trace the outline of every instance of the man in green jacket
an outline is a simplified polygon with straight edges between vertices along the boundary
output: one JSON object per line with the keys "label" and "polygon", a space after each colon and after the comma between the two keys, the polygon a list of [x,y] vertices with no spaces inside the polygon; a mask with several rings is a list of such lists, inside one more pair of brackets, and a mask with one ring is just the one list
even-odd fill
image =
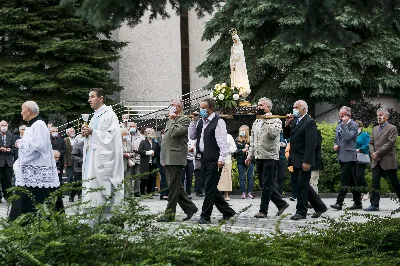
{"label": "man in green jacket", "polygon": [[173,100],[170,105],[169,110],[169,119],[164,130],[164,134],[161,148],[162,162],[165,167],[165,172],[168,183],[169,194],[168,195],[168,204],[165,214],[156,221],[163,222],[175,221],[176,205],[179,204],[180,206],[187,216],[187,217],[182,220],[189,220],[198,210],[195,204],[190,200],[181,183],[183,170],[187,163],[188,145],[188,129],[190,122],[189,118],[185,117],[178,117],[183,111],[183,103],[178,100]]}

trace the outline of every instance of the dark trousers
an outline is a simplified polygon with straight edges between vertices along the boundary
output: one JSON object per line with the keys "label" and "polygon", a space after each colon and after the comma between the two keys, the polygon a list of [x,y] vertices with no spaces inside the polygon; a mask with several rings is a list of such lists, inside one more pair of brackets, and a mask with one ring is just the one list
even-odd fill
{"label": "dark trousers", "polygon": [[74,172],[72,164],[71,166],[67,166],[66,171],[68,183],[70,183],[74,182]]}
{"label": "dark trousers", "polygon": [[[143,195],[148,194],[152,194],[154,191],[154,182],[155,178],[154,174],[150,174],[145,178],[141,179],[140,188],[140,193]],[[152,164],[149,164],[149,168],[148,172],[152,172],[155,168],[156,167]],[[147,193],[145,193],[145,188],[146,190]]]}
{"label": "dark trousers", "polygon": [[190,214],[194,213],[197,209],[196,205],[190,200],[181,183],[182,175],[184,167],[183,166],[167,165],[165,167],[165,171],[168,182],[169,193],[168,198],[167,212],[171,212],[172,214],[176,214],[176,209],[177,203],[186,214]]}
{"label": "dark trousers", "polygon": [[[80,195],[78,196],[82,195],[82,184],[80,183],[78,184],[74,184],[74,188],[76,188],[71,192],[71,196]],[[74,170],[73,175],[73,182],[81,182],[82,180],[82,172],[75,172]]]}
{"label": "dark trousers", "polygon": [[381,177],[383,177],[391,183],[394,190],[399,200],[400,198],[400,183],[397,174],[397,169],[383,170],[380,165],[381,164],[377,164],[372,170],[372,191],[370,201],[371,205],[379,207],[380,195],[380,181]]}
{"label": "dark trousers", "polygon": [[60,185],[60,187],[63,183],[63,179],[62,181],[63,175],[63,171],[64,167],[63,164],[57,168],[58,172],[59,179]]}
{"label": "dark trousers", "polygon": [[341,168],[341,187],[338,194],[337,199],[337,204],[342,205],[348,191],[349,186],[353,195],[353,200],[355,205],[362,205],[361,200],[361,193],[356,184],[355,178],[353,172],[354,174],[354,169],[356,162],[340,162]]}
{"label": "dark trousers", "polygon": [[168,183],[166,177],[165,171],[165,167],[161,164],[158,163],[157,165],[159,169],[160,175],[160,199],[163,199],[164,196],[168,196]]}
{"label": "dark trousers", "polygon": [[292,195],[291,197],[295,199],[297,199],[298,187],[298,175],[293,172],[290,172],[291,177],[291,181]]}
{"label": "dark trousers", "polygon": [[285,173],[287,168],[286,165],[286,158],[280,158],[276,169],[276,177],[278,188],[278,192],[281,196],[282,195],[284,190],[285,184]]}
{"label": "dark trousers", "polygon": [[[48,199],[51,193],[58,189],[54,188],[27,187],[23,187],[27,190],[26,192],[18,191],[15,193],[20,197],[12,203],[12,205],[9,217],[11,220],[15,220],[17,218],[21,215],[27,213],[32,213],[36,212],[36,205],[45,203]],[[65,212],[63,204],[62,198],[60,195],[57,199],[54,207],[56,211]]]}
{"label": "dark trousers", "polygon": [[230,217],[236,214],[235,212],[224,199],[221,193],[217,188],[220,178],[222,171],[218,167],[218,163],[217,159],[214,160],[202,161],[202,166],[206,180],[205,187],[205,198],[203,204],[202,210],[201,217],[209,221],[213,208],[214,204],[221,213],[226,217]]}
{"label": "dark trousers", "polygon": [[[7,192],[7,189],[11,188],[12,184],[12,182],[13,168],[8,166],[6,164],[2,167],[0,167],[0,180],[2,193],[5,199],[7,200],[10,195],[11,194]],[[0,193],[0,200],[1,198],[1,191]]]}
{"label": "dark trousers", "polygon": [[262,195],[260,207],[260,212],[267,214],[268,212],[269,202],[272,201],[276,205],[278,209],[286,205],[287,204],[285,200],[283,200],[277,189],[278,189],[277,183],[275,181],[275,168],[278,164],[277,160],[269,159],[256,159],[256,166],[258,175],[262,177]]}
{"label": "dark trousers", "polygon": [[355,177],[356,184],[360,190],[360,192],[367,193],[368,189],[368,185],[365,177],[365,173],[367,164],[362,164],[356,163],[353,169],[354,169],[353,177],[354,175]]}
{"label": "dark trousers", "polygon": [[296,213],[303,216],[307,216],[308,207],[307,209],[308,201],[312,205],[315,211],[320,213],[325,212],[327,208],[318,195],[311,186],[309,182],[311,177],[311,170],[305,171],[301,168],[294,168],[293,174],[295,179],[297,179],[298,185],[297,198]]}
{"label": "dark trousers", "polygon": [[191,196],[192,182],[194,171],[194,167],[193,160],[189,160],[188,158],[187,163],[187,164],[183,171],[182,176],[182,184],[185,188],[187,194]]}
{"label": "dark trousers", "polygon": [[196,169],[195,171],[194,169],[195,181],[195,192],[198,193],[202,193],[205,188],[205,177],[203,169]]}

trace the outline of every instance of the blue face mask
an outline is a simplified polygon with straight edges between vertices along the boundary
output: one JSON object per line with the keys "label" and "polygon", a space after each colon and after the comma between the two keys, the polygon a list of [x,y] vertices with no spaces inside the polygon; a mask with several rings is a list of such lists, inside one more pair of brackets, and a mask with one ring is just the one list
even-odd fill
{"label": "blue face mask", "polygon": [[246,131],[240,131],[239,133],[239,137],[240,136],[244,137],[246,135],[245,132]]}
{"label": "blue face mask", "polygon": [[294,117],[297,117],[295,118],[300,117],[300,113],[298,109],[293,109],[293,113]]}
{"label": "blue face mask", "polygon": [[206,118],[208,115],[207,110],[202,108],[200,108],[200,110],[199,114],[202,118]]}
{"label": "blue face mask", "polygon": [[123,136],[123,140],[126,140],[124,141],[128,140],[129,137],[127,136]]}
{"label": "blue face mask", "polygon": [[131,133],[136,133],[136,128],[130,128],[130,133],[133,134]]}

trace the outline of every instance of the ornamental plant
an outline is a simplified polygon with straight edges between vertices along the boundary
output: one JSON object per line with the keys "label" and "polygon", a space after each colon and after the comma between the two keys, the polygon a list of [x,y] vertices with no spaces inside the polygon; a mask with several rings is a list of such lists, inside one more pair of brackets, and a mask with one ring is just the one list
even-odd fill
{"label": "ornamental plant", "polygon": [[226,84],[227,83],[224,83],[220,84],[216,84],[213,91],[211,92],[210,97],[214,99],[216,102],[217,106],[224,109],[229,109],[236,108],[240,99],[239,93],[240,89],[240,87],[231,87]]}

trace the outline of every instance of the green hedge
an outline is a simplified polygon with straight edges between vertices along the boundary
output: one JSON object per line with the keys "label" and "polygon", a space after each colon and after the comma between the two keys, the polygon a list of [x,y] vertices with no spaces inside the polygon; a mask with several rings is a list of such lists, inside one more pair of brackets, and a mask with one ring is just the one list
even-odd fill
{"label": "green hedge", "polygon": [[[0,218],[0,265],[152,265],[205,265],[241,265],[245,266],[262,265],[400,265],[400,219],[388,216],[381,218],[371,215],[363,215],[370,220],[362,223],[352,222],[348,213],[336,221],[329,219],[319,221],[318,229],[307,226],[298,233],[285,233],[280,230],[279,220],[276,225],[276,231],[269,236],[244,232],[238,233],[229,232],[229,224],[223,232],[220,227],[198,226],[190,226],[186,223],[160,224],[154,222],[155,215],[146,214],[145,209],[136,198],[129,198],[116,207],[113,218],[109,221],[102,220],[104,205],[88,213],[68,216],[53,211],[47,206],[38,206],[38,215],[28,214],[13,222]],[[77,203],[74,208],[83,208],[82,203]]]}
{"label": "green hedge", "polygon": [[[340,175],[341,171],[337,154],[333,149],[333,145],[334,141],[336,124],[318,123],[318,128],[321,132],[323,141],[322,142],[322,158],[325,170],[321,171],[318,188],[320,193],[338,193],[340,186]],[[240,190],[239,180],[236,163],[234,163],[232,170],[232,176],[233,190]],[[381,193],[391,192],[391,185],[389,184],[382,178],[381,183]],[[290,193],[291,189],[290,173],[286,171],[285,191]],[[371,188],[371,180],[372,178],[370,165],[367,165],[366,177],[368,184],[370,190]],[[397,157],[399,163],[400,159],[400,138],[398,138],[396,145]],[[254,190],[259,190],[257,174],[255,171],[254,179],[255,183]],[[371,128],[366,128],[365,131],[371,134]],[[398,171],[399,176],[400,178],[400,171]]]}

